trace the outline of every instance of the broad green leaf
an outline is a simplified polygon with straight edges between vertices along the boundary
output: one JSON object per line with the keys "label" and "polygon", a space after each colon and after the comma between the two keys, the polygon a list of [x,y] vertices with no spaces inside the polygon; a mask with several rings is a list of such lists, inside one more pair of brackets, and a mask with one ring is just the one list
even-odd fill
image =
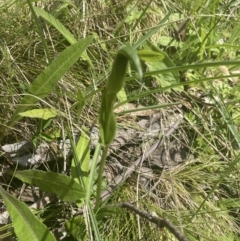
{"label": "broad green leaf", "polygon": [[46,120],[50,118],[56,117],[57,115],[57,111],[54,109],[50,109],[44,108],[46,109],[32,109],[32,110],[19,113],[20,116],[25,117],[34,118],[38,118]]}
{"label": "broad green leaf", "polygon": [[180,43],[175,40],[174,38],[167,36],[159,36],[159,40],[158,44],[159,44],[163,46],[168,46],[170,43],[170,46],[179,47]]}
{"label": "broad green leaf", "polygon": [[120,102],[127,101],[127,95],[123,87],[117,94],[117,97]]}
{"label": "broad green leaf", "polygon": [[14,230],[17,236],[19,241],[24,241],[28,240],[35,241],[54,241],[56,240],[53,235],[47,228],[40,220],[36,218],[27,205],[22,202],[18,200],[7,192],[1,187],[0,188],[0,193],[3,199],[8,211],[13,223]]}
{"label": "broad green leaf", "polygon": [[24,182],[38,186],[41,190],[55,193],[59,198],[60,199],[64,201],[74,201],[79,200],[82,198],[84,198],[86,193],[84,188],[80,186],[80,184],[76,182],[71,178],[65,175],[53,172],[45,172],[37,170],[25,170],[23,171],[18,171],[14,173],[14,176]]}
{"label": "broad green leaf", "polygon": [[28,90],[29,94],[24,97],[13,115],[8,124],[9,127],[14,126],[22,117],[18,114],[27,110],[36,103],[40,99],[42,99],[53,90],[57,83],[61,78],[71,67],[79,58],[83,52],[91,42],[93,38],[89,37],[82,40],[70,46],[60,53],[58,57],[35,79]]}
{"label": "broad green leaf", "polygon": [[82,178],[84,186],[86,187],[88,183],[88,176],[90,157],[90,142],[88,134],[87,136],[88,131],[86,127],[85,129],[83,126],[83,130],[80,137],[75,150],[76,150],[76,153],[73,155],[77,157],[72,160],[71,171],[71,177],[77,182],[79,182],[79,178]]}
{"label": "broad green leaf", "polygon": [[77,216],[70,219],[70,220],[65,223],[65,227],[68,232],[69,233],[77,240],[85,240],[84,238],[86,235],[86,224],[83,216]]}
{"label": "broad green leaf", "polygon": [[[149,66],[150,71],[155,71],[168,68],[175,67],[175,65],[174,63],[166,53],[158,48],[158,47],[154,45],[149,41],[147,41],[148,45],[148,47],[152,50],[157,52],[163,55],[164,57],[162,61],[163,62],[156,62],[148,63],[148,68]],[[180,75],[178,71],[169,71],[168,73],[164,73],[156,75],[155,77],[161,86],[164,87],[173,85],[179,83],[180,79]],[[183,87],[181,86],[177,87],[173,87],[174,90],[181,91],[183,90]]]}
{"label": "broad green leaf", "polygon": [[[161,74],[154,76],[159,84],[163,87],[169,86],[173,85],[177,83],[175,78],[172,73],[165,73]],[[150,71],[155,71],[161,69],[166,68],[166,65],[164,63],[160,62],[150,62],[152,63],[147,63],[147,65]],[[178,90],[178,88],[173,88],[176,90]],[[181,86],[180,90],[182,88]]]}
{"label": "broad green leaf", "polygon": [[[34,11],[43,18],[47,21],[58,30],[69,43],[72,44],[76,43],[77,41],[71,32],[65,28],[65,26],[57,19],[49,13],[44,10],[37,7],[33,7]],[[93,65],[90,58],[89,57],[86,52],[83,52],[82,57],[82,59],[86,60],[89,64],[92,68],[93,66]]]}
{"label": "broad green leaf", "polygon": [[146,50],[137,51],[138,54],[141,60],[148,62],[158,62],[162,60],[163,60],[164,56],[163,54],[155,51],[149,50],[146,49]]}
{"label": "broad green leaf", "polygon": [[[164,57],[163,62],[166,66],[166,67],[170,68],[172,67],[176,67],[176,66],[169,56],[163,51],[149,41],[147,41],[148,46],[154,51],[161,53]],[[172,75],[177,79],[175,81],[178,83],[180,80],[180,76],[178,71],[171,71]]]}

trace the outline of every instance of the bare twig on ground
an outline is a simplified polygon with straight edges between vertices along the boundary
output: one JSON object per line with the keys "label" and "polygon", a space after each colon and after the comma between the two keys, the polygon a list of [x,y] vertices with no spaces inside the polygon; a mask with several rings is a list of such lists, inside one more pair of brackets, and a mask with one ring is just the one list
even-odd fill
{"label": "bare twig on ground", "polygon": [[162,219],[154,215],[152,215],[144,210],[142,210],[127,202],[123,202],[118,204],[118,206],[122,208],[125,208],[137,214],[143,218],[144,218],[157,225],[157,227],[162,229],[162,228],[166,227],[179,241],[188,241],[186,237],[179,231],[177,229],[171,222],[165,219]]}

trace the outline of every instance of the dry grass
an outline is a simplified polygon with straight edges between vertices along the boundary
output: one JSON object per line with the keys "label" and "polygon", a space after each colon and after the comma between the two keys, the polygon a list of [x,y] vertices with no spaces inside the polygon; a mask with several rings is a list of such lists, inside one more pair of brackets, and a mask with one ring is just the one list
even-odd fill
{"label": "dry grass", "polygon": [[[78,8],[69,6],[61,11],[62,2],[43,1],[35,3],[40,7],[53,13],[59,10],[57,17],[74,35],[78,39],[94,34],[94,43],[89,47],[87,52],[93,64],[93,68],[85,61],[79,60],[61,80],[57,88],[44,100],[37,104],[42,107],[51,106],[68,114],[68,118],[63,120],[59,119],[54,120],[52,129],[63,129],[67,126],[72,126],[80,129],[82,125],[92,126],[96,124],[100,102],[98,89],[103,86],[108,75],[116,51],[124,42],[136,43],[148,30],[157,25],[170,9],[175,13],[173,19],[151,37],[151,41],[163,50],[167,52],[172,60],[179,65],[205,60],[211,61],[211,54],[206,46],[216,45],[216,38],[220,38],[220,31],[226,27],[224,21],[220,20],[213,33],[213,37],[209,34],[211,44],[203,44],[203,30],[207,35],[208,17],[201,17],[207,7],[203,1],[197,1],[196,6],[188,2],[154,1],[147,7],[148,2],[140,1],[96,1],[88,2],[72,1]],[[122,201],[134,202],[141,208],[150,212],[155,212],[160,216],[168,219],[185,232],[190,240],[237,240],[239,236],[239,212],[230,206],[221,204],[222,200],[238,198],[239,181],[238,179],[239,167],[231,174],[233,178],[227,176],[222,184],[218,182],[230,163],[237,158],[237,154],[230,144],[231,140],[227,125],[224,121],[219,121],[220,117],[216,110],[201,103],[178,96],[182,102],[185,115],[183,127],[179,132],[177,138],[184,138],[188,140],[190,149],[193,154],[187,161],[173,169],[165,170],[153,181],[157,184],[155,190],[149,193],[133,178],[121,186],[106,204],[113,204]],[[29,85],[47,66],[45,54],[36,27],[26,4],[17,0],[13,5],[6,9],[2,6],[0,17],[0,64],[0,117],[1,129],[8,128],[6,124],[14,112],[21,98],[26,92]],[[122,213],[98,221],[103,240],[140,240],[174,240],[171,234],[164,230],[157,230],[154,226],[130,213]],[[59,32],[40,18],[41,27],[43,30],[51,59],[55,58],[59,53],[69,45]],[[7,143],[25,139],[31,140],[36,130],[36,121],[25,119],[13,128],[8,136],[2,142]],[[178,42],[176,47],[163,46],[158,42],[165,37],[172,38],[174,29],[178,29],[179,21],[186,18],[190,13],[194,16],[186,29],[186,41]],[[151,77],[143,83],[131,82],[126,84],[127,93],[129,97],[136,96],[144,90],[158,86],[156,79]],[[175,99],[174,93],[165,92],[157,95],[151,95],[133,102],[152,105],[157,100],[164,103]],[[74,105],[78,100],[76,95],[79,89],[86,98],[85,107],[80,118]],[[203,69],[191,74],[195,79],[200,78],[206,74]],[[221,58],[232,59],[233,53],[221,54]],[[168,115],[179,111],[178,107],[173,107],[170,111],[166,110]],[[118,118],[122,126],[130,120],[123,118]],[[205,206],[196,215],[196,211],[204,200]],[[228,192],[226,186],[230,186],[235,192],[234,196]],[[199,83],[194,91],[205,92]],[[214,192],[205,200],[214,185],[218,185]],[[208,10],[213,16],[217,16],[218,11],[213,9]],[[65,218],[71,214],[70,208],[65,208]],[[231,38],[230,27],[223,34]],[[236,10],[231,14],[238,19]],[[220,11],[224,3],[218,5]],[[137,7],[131,13],[135,3]],[[56,227],[51,227],[51,221],[49,227],[56,230]],[[239,41],[237,37],[233,45]],[[67,207],[63,202],[61,207]]]}

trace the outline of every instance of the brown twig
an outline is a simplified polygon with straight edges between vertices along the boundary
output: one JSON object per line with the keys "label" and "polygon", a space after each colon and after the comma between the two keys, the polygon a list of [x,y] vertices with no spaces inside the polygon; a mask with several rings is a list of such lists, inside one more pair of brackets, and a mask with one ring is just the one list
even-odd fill
{"label": "brown twig", "polygon": [[166,227],[179,241],[188,241],[186,237],[179,231],[177,229],[171,222],[165,219],[162,219],[156,216],[152,215],[144,210],[142,210],[131,204],[127,202],[123,202],[118,204],[118,206],[122,208],[125,208],[137,214],[141,217],[146,219],[151,222],[157,225],[158,228],[162,228]]}

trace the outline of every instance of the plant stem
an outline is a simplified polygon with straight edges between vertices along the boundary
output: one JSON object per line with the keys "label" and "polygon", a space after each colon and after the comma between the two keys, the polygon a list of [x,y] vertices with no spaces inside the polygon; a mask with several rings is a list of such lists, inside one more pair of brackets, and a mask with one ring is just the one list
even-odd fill
{"label": "plant stem", "polygon": [[105,161],[107,156],[108,148],[108,146],[104,146],[99,168],[98,177],[97,185],[96,202],[95,209],[97,210],[99,208],[101,195],[102,187],[102,179],[104,168]]}

